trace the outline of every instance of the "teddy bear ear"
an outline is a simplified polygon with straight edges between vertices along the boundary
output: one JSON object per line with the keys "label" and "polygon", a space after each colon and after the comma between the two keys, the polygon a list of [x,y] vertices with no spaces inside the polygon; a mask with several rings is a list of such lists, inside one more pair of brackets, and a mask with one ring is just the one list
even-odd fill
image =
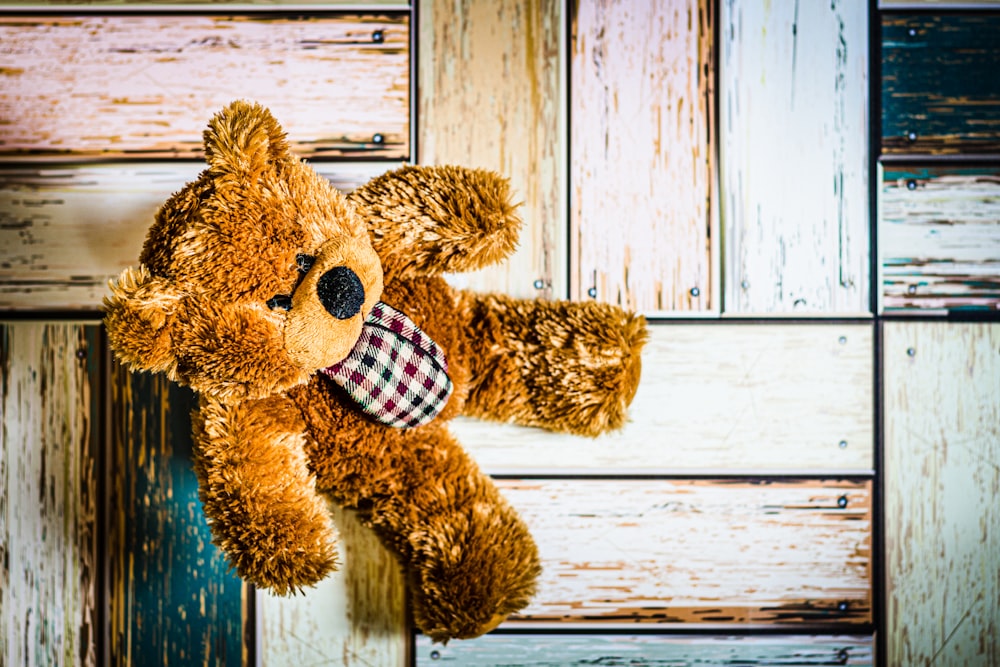
{"label": "teddy bear ear", "polygon": [[117,280],[110,283],[111,295],[104,298],[104,321],[108,334],[110,346],[115,352],[119,360],[131,370],[143,370],[151,372],[165,372],[173,379],[177,363],[171,344],[171,332],[175,312],[181,297],[177,290],[169,286],[166,280],[152,275],[144,265],[137,270],[130,268],[124,270]]}
{"label": "teddy bear ear", "polygon": [[285,133],[270,111],[258,103],[238,100],[233,102],[213,117],[203,135],[206,159],[212,171],[222,174],[258,174],[275,161],[291,156]]}

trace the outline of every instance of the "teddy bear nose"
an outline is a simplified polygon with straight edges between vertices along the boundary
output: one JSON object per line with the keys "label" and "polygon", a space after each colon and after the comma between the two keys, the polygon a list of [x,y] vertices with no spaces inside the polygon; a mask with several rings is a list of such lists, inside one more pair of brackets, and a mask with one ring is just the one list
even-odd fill
{"label": "teddy bear nose", "polygon": [[357,274],[346,266],[338,266],[329,270],[320,277],[317,284],[317,295],[321,303],[328,312],[339,320],[349,319],[360,311],[365,299],[364,288]]}

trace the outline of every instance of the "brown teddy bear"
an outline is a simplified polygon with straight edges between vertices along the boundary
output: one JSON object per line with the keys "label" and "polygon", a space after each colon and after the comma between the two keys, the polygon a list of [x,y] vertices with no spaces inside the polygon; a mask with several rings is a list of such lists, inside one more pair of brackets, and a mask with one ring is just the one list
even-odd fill
{"label": "brown teddy bear", "polygon": [[640,376],[640,350],[647,336],[643,318],[604,304],[522,300],[453,289],[441,274],[473,270],[502,259],[514,249],[520,224],[507,181],[490,172],[452,167],[405,167],[378,177],[346,197],[290,152],[284,132],[265,107],[236,101],[213,118],[204,136],[207,170],[164,204],[149,231],[137,268],[123,271],[105,301],[105,321],[113,350],[130,369],[161,373],[201,394],[194,420],[194,465],[213,538],[243,579],[282,595],[316,583],[337,566],[336,533],[323,498],[356,510],[398,557],[407,575],[416,626],[435,640],[473,637],[488,631],[529,602],[540,570],[537,549],[524,523],[449,432],[447,421],[458,414],[591,436],[622,426]]}

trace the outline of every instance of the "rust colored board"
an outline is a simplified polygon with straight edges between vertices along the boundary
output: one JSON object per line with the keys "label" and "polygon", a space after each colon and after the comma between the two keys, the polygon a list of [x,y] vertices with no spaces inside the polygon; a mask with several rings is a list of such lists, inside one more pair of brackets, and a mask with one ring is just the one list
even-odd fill
{"label": "rust colored board", "polygon": [[814,624],[862,624],[871,622],[871,483],[866,481],[806,480],[510,480],[497,481],[501,490],[525,520],[538,543],[543,569],[537,594],[528,607],[501,627],[576,624],[638,624],[762,627]]}
{"label": "rust colored board", "polygon": [[718,296],[713,271],[718,234],[712,232],[714,215],[713,156],[716,150],[713,112],[715,3],[707,0],[683,0],[679,2],[638,3],[627,0],[587,0],[573,4],[571,54],[570,188],[573,298],[594,298],[651,314],[663,312],[718,311]]}
{"label": "rust colored board", "polygon": [[882,271],[883,307],[884,311],[969,310],[997,311],[1000,307],[1000,167],[905,167],[887,166],[883,170],[879,203],[879,243]]}
{"label": "rust colored board", "polygon": [[510,178],[515,200],[522,202],[520,213],[524,221],[518,250],[504,264],[454,278],[458,285],[484,291],[501,291],[519,297],[566,296],[566,255],[565,176],[566,129],[561,73],[565,66],[561,54],[563,19],[559,0],[423,0],[418,3],[420,20],[419,48],[419,162],[423,164],[458,164],[497,171]]}
{"label": "rust colored board", "polygon": [[885,564],[887,665],[1000,665],[1000,477],[1000,323],[889,322],[885,324],[884,366],[885,418]]}
{"label": "rust colored board", "polygon": [[868,4],[855,1],[813,2],[771,2],[767,0],[723,0],[721,4],[719,98],[721,210],[724,245],[724,313],[740,315],[869,315],[868,60]]}
{"label": "rust colored board", "polygon": [[101,412],[98,397],[98,361],[101,357],[97,326],[20,322],[0,324],[0,665],[76,665],[89,667],[97,664],[96,642],[99,636],[99,574],[97,520],[102,501],[98,489],[96,416]]}
{"label": "rust colored board", "polygon": [[399,159],[409,156],[409,27],[407,14],[299,16],[281,14],[211,15],[123,14],[0,16],[0,153],[8,158],[28,157],[111,158],[126,157],[167,158],[200,156],[202,135],[210,116],[236,98],[252,98],[269,107],[286,129],[294,152],[313,158],[376,157]]}

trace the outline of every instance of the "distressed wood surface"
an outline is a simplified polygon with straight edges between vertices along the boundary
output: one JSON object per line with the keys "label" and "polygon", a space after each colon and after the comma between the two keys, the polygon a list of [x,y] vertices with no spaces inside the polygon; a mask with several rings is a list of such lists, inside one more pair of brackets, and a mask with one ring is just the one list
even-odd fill
{"label": "distressed wood surface", "polygon": [[197,404],[193,393],[168,382],[163,375],[131,374],[115,363],[110,376],[110,451],[108,564],[110,664],[119,664],[238,666],[244,664],[243,627],[243,585],[212,543],[198,495],[197,482],[191,466],[190,412]]}
{"label": "distressed wood surface", "polygon": [[664,311],[718,311],[713,263],[717,248],[712,244],[714,211],[712,183],[715,145],[714,111],[714,3],[704,0],[687,0],[669,3],[637,3],[626,0],[599,0],[577,3],[572,18],[570,169],[573,299],[594,298],[648,313]]}
{"label": "distressed wood surface", "polygon": [[885,324],[885,495],[887,664],[953,666],[1000,664],[1000,508],[996,499],[1000,493],[1000,324],[890,322]]}
{"label": "distressed wood surface", "polygon": [[595,472],[688,474],[709,472],[765,474],[769,472],[836,473],[868,474],[873,470],[872,385],[872,330],[869,325],[825,324],[656,324],[651,327],[651,339],[643,351],[643,373],[638,392],[630,408],[631,421],[620,432],[595,439],[556,435],[541,430],[487,423],[469,419],[454,422],[452,429],[487,472],[513,474],[548,472],[591,474]]}
{"label": "distressed wood surface", "polygon": [[96,665],[96,640],[99,635],[97,579],[99,575],[97,523],[100,503],[97,479],[95,416],[100,412],[97,400],[97,326],[19,322],[0,324],[0,665]]}
{"label": "distressed wood surface", "polygon": [[[0,308],[19,310],[97,310],[108,291],[107,282],[125,268],[136,264],[149,226],[157,209],[186,183],[197,178],[203,163],[163,163],[30,167],[0,169]],[[341,190],[348,191],[397,164],[377,162],[369,163],[318,163],[313,167]]]}
{"label": "distressed wood surface", "polygon": [[882,175],[879,208],[879,249],[882,267],[883,306],[885,311],[916,309],[1000,309],[1000,167],[885,168]]}
{"label": "distressed wood surface", "polygon": [[445,646],[434,644],[426,636],[418,636],[416,643],[417,667],[432,667],[440,663],[455,667],[566,667],[594,665],[635,665],[673,667],[704,667],[708,665],[780,665],[784,667],[805,667],[815,665],[839,665],[870,666],[874,664],[871,636],[781,636],[767,635],[753,637],[678,635],[671,636],[639,635],[523,635],[503,633],[486,635],[473,640],[451,642]]}
{"label": "distressed wood surface", "polygon": [[381,8],[385,6],[404,7],[408,4],[407,0],[365,0],[361,1],[351,0],[184,0],[183,4],[175,0],[17,0],[13,2],[6,0],[0,4],[0,10],[4,4],[11,5],[50,7],[65,9],[70,9],[84,5],[98,5],[104,7],[123,7],[130,9],[146,6],[158,7],[164,5],[175,7],[179,5],[207,5],[206,10],[216,6],[224,7],[231,4],[242,5],[276,6],[280,10],[282,5],[313,5],[332,6],[347,5],[353,9],[366,6]]}
{"label": "distressed wood surface", "polygon": [[720,157],[721,205],[724,245],[724,311],[733,314],[862,314],[869,313],[868,162],[868,36],[867,5],[863,2],[836,0],[832,2],[783,2],[722,0],[720,22]]}
{"label": "distressed wood surface", "polygon": [[73,15],[0,16],[0,152],[10,157],[188,157],[200,155],[202,134],[211,115],[236,98],[254,99],[269,107],[286,129],[293,149],[302,156],[327,157],[362,156],[400,158],[409,156],[409,92],[408,19],[406,14],[358,16],[178,15]]}
{"label": "distressed wood surface", "polygon": [[964,9],[969,8],[982,9],[1000,7],[1000,0],[878,0],[878,8],[891,10],[902,9]]}
{"label": "distressed wood surface", "polygon": [[543,568],[537,594],[529,606],[502,626],[575,624],[689,624],[730,627],[871,622],[870,552],[871,506],[870,482],[799,480],[509,480],[497,481],[500,489],[525,520],[538,544]]}
{"label": "distressed wood surface", "polygon": [[567,294],[565,175],[566,130],[563,73],[565,65],[560,55],[563,26],[559,0],[499,0],[491,3],[472,0],[423,0],[418,3],[420,19],[418,161],[423,164],[458,164],[495,170],[510,178],[523,220],[519,248],[505,264],[454,277],[456,285],[487,291],[499,291],[519,297],[550,296],[563,297]]}
{"label": "distressed wood surface", "polygon": [[404,577],[394,557],[380,542],[373,532],[361,524],[355,514],[331,505],[340,538],[341,569],[301,596],[282,598],[258,591],[256,610],[258,620],[260,653],[258,660],[260,665],[326,665],[400,667],[408,664],[407,656],[410,637],[407,615]]}
{"label": "distressed wood surface", "polygon": [[881,55],[882,153],[887,154],[1000,154],[1000,46],[997,35],[1000,30],[1000,15],[967,13],[915,13],[911,14],[883,14],[881,21]]}

